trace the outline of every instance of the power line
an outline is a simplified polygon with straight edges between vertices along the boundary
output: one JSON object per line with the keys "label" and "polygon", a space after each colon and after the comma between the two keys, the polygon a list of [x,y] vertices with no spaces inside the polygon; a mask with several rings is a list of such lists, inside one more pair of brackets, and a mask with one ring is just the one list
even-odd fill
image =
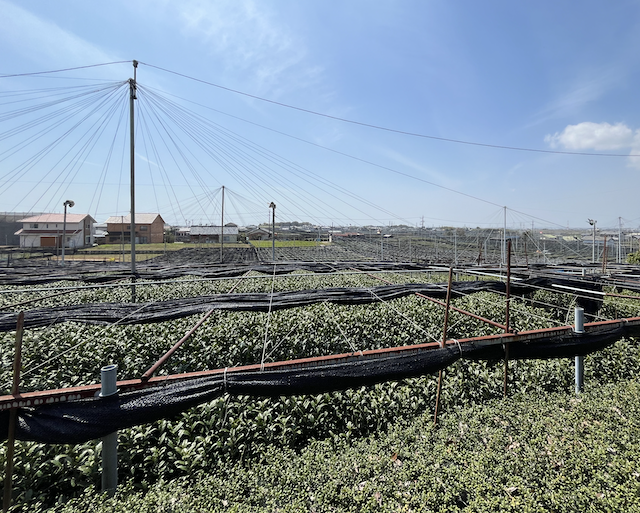
{"label": "power line", "polygon": [[36,72],[25,73],[19,74],[12,74],[0,75],[0,78],[7,78],[27,76],[34,76],[46,74],[50,74],[76,70],[83,69],[92,68],[117,64],[128,63],[132,61],[113,61],[115,62],[102,63],[61,69]]}
{"label": "power line", "polygon": [[[450,188],[411,174],[401,171],[337,150],[301,138],[240,117],[229,114],[199,103],[172,94],[170,95],[196,105],[261,128],[319,148],[372,166],[434,186],[490,205],[498,207],[502,209],[503,205],[454,189]],[[528,214],[507,206],[511,210],[533,219],[561,227],[561,224]],[[330,186],[340,189],[342,188],[329,181]],[[356,195],[352,195],[357,199],[366,203],[368,202]],[[396,219],[401,219],[397,215]]]}
{"label": "power line", "polygon": [[576,152],[519,147],[484,143],[441,137],[396,129],[362,122],[339,117],[287,104],[230,88],[154,65],[142,62],[139,63],[159,70],[224,90],[269,103],[283,107],[343,122],[375,129],[409,136],[460,144],[499,149],[539,153],[573,155],[607,157],[640,157],[640,154],[615,154],[584,152]]}

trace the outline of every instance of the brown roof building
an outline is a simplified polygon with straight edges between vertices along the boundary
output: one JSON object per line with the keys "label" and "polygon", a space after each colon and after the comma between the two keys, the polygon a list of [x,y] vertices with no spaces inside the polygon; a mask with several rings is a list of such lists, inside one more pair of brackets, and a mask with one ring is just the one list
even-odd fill
{"label": "brown roof building", "polygon": [[[135,244],[158,243],[164,242],[164,227],[165,223],[160,214],[154,213],[135,213]],[[107,243],[131,243],[131,218],[129,214],[125,216],[112,216],[107,219]]]}

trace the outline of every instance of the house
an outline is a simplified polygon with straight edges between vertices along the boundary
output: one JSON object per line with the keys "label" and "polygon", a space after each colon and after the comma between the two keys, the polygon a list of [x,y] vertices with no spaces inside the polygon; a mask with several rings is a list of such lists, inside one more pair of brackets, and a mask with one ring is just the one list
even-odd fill
{"label": "house", "polygon": [[271,232],[260,228],[256,228],[247,232],[246,235],[247,240],[268,240],[271,236]]}
{"label": "house", "polygon": [[[165,223],[162,217],[157,213],[135,213],[135,244],[158,243],[164,242],[164,229]],[[106,220],[108,234],[107,239],[108,243],[131,243],[131,218],[129,214],[125,216],[111,216]]]}
{"label": "house", "polygon": [[224,228],[219,226],[191,226],[189,235],[191,242],[198,243],[208,243],[215,242],[219,243],[221,234],[223,238],[223,242],[235,243],[238,239],[238,226],[232,223],[224,225]]}
{"label": "house", "polygon": [[175,228],[174,233],[176,242],[189,242],[190,240],[190,227],[177,227],[179,228]]}
{"label": "house", "polygon": [[95,233],[94,228],[95,221],[89,214],[74,214],[66,213],[66,227],[65,224],[65,214],[43,214],[24,218],[19,220],[23,228],[14,234],[20,236],[20,246],[27,248],[58,248],[62,247],[63,234],[66,239],[65,248],[79,248],[93,246]]}
{"label": "house", "polygon": [[108,232],[107,231],[107,227],[106,223],[95,223],[94,226],[94,239],[96,244],[105,244],[107,241]]}

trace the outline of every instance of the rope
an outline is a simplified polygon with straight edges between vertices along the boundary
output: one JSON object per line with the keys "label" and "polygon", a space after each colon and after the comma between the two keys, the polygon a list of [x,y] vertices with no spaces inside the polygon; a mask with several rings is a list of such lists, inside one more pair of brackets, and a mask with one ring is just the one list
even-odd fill
{"label": "rope", "polygon": [[[322,303],[325,307],[330,315],[330,319],[335,323],[342,336],[351,348],[353,352],[354,353],[358,352],[358,351],[351,341],[347,338],[344,332],[339,324],[336,320],[334,315],[329,308],[327,304],[327,301],[323,301]],[[363,351],[360,351],[361,355]]]}
{"label": "rope", "polygon": [[261,361],[261,371],[264,371],[265,355],[266,353],[267,341],[269,326],[272,310],[273,297],[275,285],[276,269],[276,263],[274,263],[273,274],[272,285],[269,304],[268,314],[266,323],[265,328],[265,335],[264,339],[262,356]]}
{"label": "rope", "polygon": [[[40,364],[26,370],[22,374],[23,377],[28,375],[37,370],[61,357],[67,353],[77,348],[86,342],[84,339],[73,346],[50,358]],[[95,338],[99,338],[103,334],[109,329],[117,325],[123,321],[128,317],[134,315],[153,303],[145,303],[138,309],[112,324],[103,328],[103,330],[99,332],[95,336]]]}
{"label": "rope", "polygon": [[371,294],[371,295],[377,299],[386,306],[390,306],[391,309],[406,320],[417,328],[424,333],[434,341],[440,343],[441,341],[437,339],[418,324],[414,321],[385,301],[381,298],[371,289],[367,289]]}

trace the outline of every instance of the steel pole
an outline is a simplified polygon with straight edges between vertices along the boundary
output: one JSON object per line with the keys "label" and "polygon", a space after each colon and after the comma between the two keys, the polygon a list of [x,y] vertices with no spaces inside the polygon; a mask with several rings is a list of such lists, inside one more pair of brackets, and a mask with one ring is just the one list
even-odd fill
{"label": "steel pole", "polygon": [[61,245],[61,266],[64,266],[65,253],[66,237],[66,227],[67,207],[68,203],[65,201],[64,205],[63,228],[63,233]]}
{"label": "steel pole", "polygon": [[135,59],[133,62],[134,70],[134,78],[129,80],[130,90],[130,201],[131,205],[130,234],[131,273],[132,275],[131,297],[132,303],[136,301],[135,277],[136,273],[135,244],[135,149],[134,102],[137,98],[136,93],[136,71],[138,63]]}
{"label": "steel pole", "polygon": [[[580,355],[575,357],[575,393],[579,394],[583,391],[584,385],[584,356]],[[574,333],[579,334],[584,334],[584,309],[580,307],[575,307],[575,322]]]}
{"label": "steel pole", "polygon": [[270,207],[271,209],[272,207],[272,261],[276,262],[275,261],[275,212],[276,206],[274,202],[271,202]]}
{"label": "steel pole", "polygon": [[[102,491],[107,492],[112,496],[115,492],[117,485],[118,461],[117,457],[118,439],[117,431],[102,438]],[[101,368],[101,391],[99,396],[104,398],[118,394],[117,385],[117,365],[112,364]]]}
{"label": "steel pole", "polygon": [[221,224],[220,247],[220,263],[223,263],[224,259],[224,217],[224,195],[225,187],[223,184],[222,188],[221,211]]}

